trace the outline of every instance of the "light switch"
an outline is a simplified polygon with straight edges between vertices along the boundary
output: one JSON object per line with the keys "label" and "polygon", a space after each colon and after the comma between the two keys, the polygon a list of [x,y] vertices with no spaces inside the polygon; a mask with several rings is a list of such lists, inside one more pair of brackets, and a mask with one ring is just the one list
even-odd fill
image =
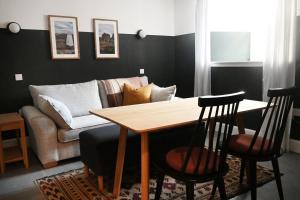
{"label": "light switch", "polygon": [[144,69],[140,69],[140,74],[144,74]]}
{"label": "light switch", "polygon": [[23,78],[22,74],[15,74],[15,80],[18,81],[22,81],[23,79]]}

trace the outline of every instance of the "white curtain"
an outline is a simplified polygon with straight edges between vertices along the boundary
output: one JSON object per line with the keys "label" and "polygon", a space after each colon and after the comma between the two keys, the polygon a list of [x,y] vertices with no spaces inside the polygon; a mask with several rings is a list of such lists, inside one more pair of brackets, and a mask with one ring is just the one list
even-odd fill
{"label": "white curtain", "polygon": [[[267,90],[270,88],[281,88],[293,86],[295,82],[295,48],[296,42],[295,38],[296,24],[296,0],[271,0],[272,8],[271,17],[270,17],[267,34],[266,50],[265,59],[263,65],[263,100],[267,101]],[[291,121],[292,114],[290,114],[283,143],[284,150],[289,151],[289,135],[290,131]]]}
{"label": "white curtain", "polygon": [[197,0],[196,5],[196,23],[195,28],[196,26],[195,35],[195,73],[194,92],[194,96],[211,95],[211,72],[209,64],[210,64],[210,35],[208,27],[208,0]]}

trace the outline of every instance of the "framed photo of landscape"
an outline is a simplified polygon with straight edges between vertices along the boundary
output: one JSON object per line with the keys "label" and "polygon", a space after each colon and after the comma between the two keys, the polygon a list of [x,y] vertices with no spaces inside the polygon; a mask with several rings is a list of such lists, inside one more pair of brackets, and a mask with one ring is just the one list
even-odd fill
{"label": "framed photo of landscape", "polygon": [[100,19],[93,19],[94,25],[95,46],[96,56],[97,59],[110,59],[119,58],[119,46],[118,25],[118,21],[116,20]]}
{"label": "framed photo of landscape", "polygon": [[48,17],[50,36],[51,49],[52,59],[79,59],[80,57],[78,29],[78,22],[76,17],[63,16],[59,16],[49,15]]}

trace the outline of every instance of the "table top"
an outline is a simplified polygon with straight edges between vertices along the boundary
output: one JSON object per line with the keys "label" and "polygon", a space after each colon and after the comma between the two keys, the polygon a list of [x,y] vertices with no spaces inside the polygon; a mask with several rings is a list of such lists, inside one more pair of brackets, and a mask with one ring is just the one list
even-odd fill
{"label": "table top", "polygon": [[[179,99],[168,101],[150,103],[116,107],[110,108],[92,110],[91,113],[106,119],[120,125],[125,127],[135,132],[140,133],[160,130],[166,128],[171,128],[185,125],[195,123],[198,119],[202,108],[198,106],[198,97],[192,97],[194,98]],[[267,102],[258,101],[250,100],[243,100],[240,104],[238,111],[240,113],[263,109],[267,107]],[[205,120],[205,113],[204,118]]]}
{"label": "table top", "polygon": [[6,124],[13,123],[21,121],[23,121],[23,118],[17,113],[6,113],[4,114],[0,114],[0,125]]}

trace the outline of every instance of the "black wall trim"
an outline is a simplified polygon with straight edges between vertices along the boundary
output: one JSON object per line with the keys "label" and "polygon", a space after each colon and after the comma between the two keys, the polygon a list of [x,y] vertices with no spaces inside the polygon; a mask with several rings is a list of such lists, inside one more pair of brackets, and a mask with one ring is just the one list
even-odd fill
{"label": "black wall trim", "polygon": [[[95,79],[102,79],[137,76],[139,75],[139,68],[144,68],[150,82],[153,82],[161,86],[168,86],[175,83],[175,55],[174,36],[156,36],[148,35],[144,40],[137,40],[134,34],[120,34],[120,59],[106,60],[96,60],[94,50],[94,34],[90,32],[80,32],[79,35],[81,60],[51,60],[49,32],[45,30],[22,30],[18,35],[9,34],[6,29],[0,29],[0,72],[1,76],[0,81],[1,100],[0,105],[0,113],[7,112],[15,112],[24,105],[31,104],[31,98],[28,89],[28,85],[33,84],[41,85],[44,84],[58,84],[75,83],[87,81]],[[22,73],[24,81],[14,81],[14,73]]]}
{"label": "black wall trim", "polygon": [[296,65],[295,80],[295,84],[297,88],[298,86],[298,90],[296,94],[296,98],[295,100],[294,107],[300,108],[300,34],[299,36],[300,28],[300,16],[297,16],[297,20],[296,21],[297,25],[296,32],[297,32],[296,37]]}
{"label": "black wall trim", "polygon": [[[75,83],[87,81],[94,79],[102,79],[122,77],[139,76],[139,68],[144,68],[150,82],[153,82],[161,86],[177,85],[177,96],[184,97],[193,97],[194,79],[195,55],[195,33],[177,36],[154,36],[150,35],[142,40],[137,40],[134,34],[120,34],[120,59],[108,60],[96,60],[94,50],[94,35],[90,32],[79,32],[81,56],[80,60],[51,60],[49,33],[47,30],[23,30],[17,35],[9,34],[6,29],[0,29],[0,88],[1,92],[0,107],[0,113],[7,112],[15,112],[24,105],[33,103],[28,90],[28,85],[33,84],[41,85],[44,84],[56,84]],[[260,100],[262,91],[262,68],[258,67],[224,67],[220,68],[214,67],[212,70],[212,93],[215,94],[227,93],[242,90],[247,91],[247,98]],[[300,88],[300,54],[297,53],[296,76],[296,85]],[[22,73],[24,80],[18,82],[14,80],[14,73]],[[296,108],[300,106],[300,96],[298,92],[295,104]],[[297,51],[298,53],[300,48],[300,37],[297,37]],[[297,20],[299,30],[300,20]]]}
{"label": "black wall trim", "polygon": [[193,32],[192,34],[180,35],[175,37],[175,76],[177,87],[177,95],[181,97],[192,97],[194,94],[194,84],[195,62],[195,36]]}

